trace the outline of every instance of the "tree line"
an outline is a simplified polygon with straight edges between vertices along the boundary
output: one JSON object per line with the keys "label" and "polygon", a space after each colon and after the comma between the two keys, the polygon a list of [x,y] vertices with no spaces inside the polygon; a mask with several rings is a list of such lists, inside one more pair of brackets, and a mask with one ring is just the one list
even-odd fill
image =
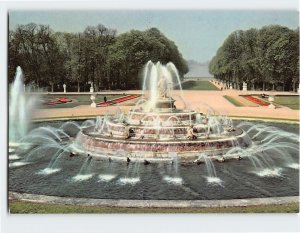
{"label": "tree line", "polygon": [[248,88],[255,89],[269,90],[296,91],[297,84],[299,83],[299,28],[293,30],[283,26],[275,25],[271,25],[256,29],[252,28],[248,30],[237,30],[230,34],[219,49],[209,64],[209,71],[216,79],[227,82],[227,84],[232,83],[235,88],[240,89],[243,82],[248,83]]}
{"label": "tree line", "polygon": [[88,91],[92,81],[96,92],[100,90],[127,89],[140,89],[142,81],[140,77],[143,66],[150,60],[154,62],[159,61],[164,64],[169,62],[173,62],[177,68],[181,79],[188,70],[187,63],[182,56],[174,42],[170,40],[156,28],[151,28],[144,31],[134,30],[118,35],[116,30],[108,28],[101,24],[94,26],[89,26],[82,32],[77,33],[55,32],[51,29],[49,25],[38,25],[34,23],[24,25],[18,25],[15,30],[9,30],[8,47],[8,69],[9,81],[12,82],[15,74],[16,67],[21,66],[25,74],[25,85],[29,84],[36,87],[45,88],[52,91],[62,91],[62,85],[66,84],[69,91],[72,87],[74,91]]}

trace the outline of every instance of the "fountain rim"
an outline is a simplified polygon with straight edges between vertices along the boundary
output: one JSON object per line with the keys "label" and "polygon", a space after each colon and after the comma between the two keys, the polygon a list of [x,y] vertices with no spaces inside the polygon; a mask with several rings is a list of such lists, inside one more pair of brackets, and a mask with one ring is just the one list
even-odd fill
{"label": "fountain rim", "polygon": [[[160,125],[149,125],[145,124],[145,125],[134,124],[130,124],[131,129],[132,128],[145,129],[156,129],[160,128],[169,129],[177,129],[186,128],[190,128],[190,124],[179,125],[175,125],[171,126],[167,125],[162,126]],[[126,126],[121,123],[117,122],[117,123],[111,121],[106,124],[113,126],[125,127]],[[196,128],[200,126],[207,127],[206,125],[201,123],[202,124],[195,124],[194,127],[196,127]],[[184,121],[181,121],[186,123],[186,122],[190,123],[189,119]],[[152,121],[144,121],[147,122],[154,122]],[[215,123],[211,125],[215,125],[218,123]]]}
{"label": "fountain rim", "polygon": [[242,130],[244,129],[238,129],[242,132],[239,134],[232,134],[228,137],[224,138],[216,138],[204,139],[190,140],[186,139],[182,140],[181,139],[177,140],[171,139],[173,140],[161,140],[163,139],[155,140],[157,139],[151,140],[147,140],[133,139],[135,140],[119,138],[102,137],[98,137],[93,135],[87,134],[81,131],[81,133],[85,136],[92,137],[97,140],[100,140],[108,142],[124,143],[141,144],[168,144],[189,143],[208,143],[218,141],[226,141],[237,138],[238,137],[242,137],[246,135],[246,131]]}
{"label": "fountain rim", "polygon": [[299,196],[289,196],[275,197],[255,198],[231,199],[221,199],[199,200],[201,199],[193,200],[184,200],[186,199],[178,200],[161,200],[151,199],[147,200],[133,199],[111,199],[89,198],[66,197],[35,194],[14,192],[9,191],[8,196],[9,200],[20,200],[34,203],[55,204],[66,204],[78,206],[83,206],[114,207],[118,207],[155,208],[204,208],[237,207],[242,207],[262,205],[262,204],[269,205],[273,205],[292,204],[299,203]]}
{"label": "fountain rim", "polygon": [[[153,163],[171,163],[175,160],[170,156],[162,156],[168,154],[168,152],[155,152],[156,157],[148,157],[150,156],[139,157],[135,156],[142,151],[133,151],[129,152],[126,156],[116,156],[114,152],[117,150],[106,149],[107,154],[105,155],[96,152],[90,151],[88,152],[90,156],[95,158],[97,160],[105,160],[110,159],[115,162],[126,162],[128,157],[133,162],[140,163],[146,161]],[[197,161],[202,162],[204,161],[199,160],[199,155],[202,152],[196,151],[190,151],[188,152],[176,152],[180,161],[179,163],[183,165],[194,165]],[[241,156],[238,154],[233,154],[229,156],[220,155],[225,151],[221,149],[216,149],[214,150],[206,150],[205,153],[208,154],[213,152],[214,153],[218,152],[217,155],[211,155],[210,158],[212,161],[223,162],[226,160],[240,160]],[[80,148],[73,147],[73,152],[77,153],[80,155],[86,155],[87,150],[78,149]]]}

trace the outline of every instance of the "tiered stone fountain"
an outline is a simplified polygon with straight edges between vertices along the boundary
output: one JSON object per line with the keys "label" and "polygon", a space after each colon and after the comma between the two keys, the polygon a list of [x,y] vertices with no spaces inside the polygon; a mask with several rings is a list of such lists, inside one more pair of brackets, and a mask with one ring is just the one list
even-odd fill
{"label": "tiered stone fountain", "polygon": [[[172,91],[177,84],[181,88],[177,70],[173,64],[169,63],[165,66],[159,63],[148,62],[145,68],[143,94],[149,93],[147,100],[139,101],[143,104],[138,104],[125,115],[119,115],[99,117],[97,119],[96,125],[84,129],[79,133],[75,142],[74,150],[81,151],[97,157],[108,157],[111,159],[131,159],[144,161],[144,159],[154,161],[171,160],[173,156],[171,152],[176,152],[178,157],[183,162],[199,162],[199,152],[204,152],[214,160],[222,161],[229,158],[239,158],[239,155],[230,155],[225,158],[224,155],[228,150],[238,145],[241,147],[248,147],[251,141],[245,132],[241,129],[233,127],[229,121],[225,121],[215,116],[209,116],[202,113],[187,109],[180,109],[176,108],[175,101],[172,97]],[[116,153],[116,151],[123,151],[127,153]]]}

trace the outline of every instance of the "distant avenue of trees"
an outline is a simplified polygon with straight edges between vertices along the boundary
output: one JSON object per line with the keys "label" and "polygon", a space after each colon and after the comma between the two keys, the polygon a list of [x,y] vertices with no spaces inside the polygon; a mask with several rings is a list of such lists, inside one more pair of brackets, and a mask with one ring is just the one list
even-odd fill
{"label": "distant avenue of trees", "polygon": [[286,27],[275,25],[271,25],[259,29],[239,30],[230,34],[211,61],[209,65],[209,71],[217,79],[229,83],[233,83],[234,88],[241,88],[243,82],[247,82],[251,89],[266,89],[273,90],[296,91],[296,86],[299,82],[299,28],[292,30]]}
{"label": "distant avenue of trees", "polygon": [[139,78],[141,70],[148,60],[155,62],[159,61],[164,64],[168,62],[173,62],[177,68],[181,77],[188,72],[188,67],[186,63],[174,42],[170,40],[157,29],[153,28],[144,31],[132,30],[123,34],[117,35],[116,30],[110,29],[100,24],[96,26],[88,26],[83,32],[75,33],[54,32],[48,25],[39,25],[32,23],[25,25],[20,25],[14,30],[9,31],[8,62],[8,68],[9,82],[12,82],[15,72],[17,66],[21,66],[25,73],[25,84],[29,84],[36,87],[46,88],[50,91],[62,91],[62,85],[65,84],[74,91],[89,91],[89,82],[93,82],[95,90],[130,89],[136,89],[140,88],[141,79]]}

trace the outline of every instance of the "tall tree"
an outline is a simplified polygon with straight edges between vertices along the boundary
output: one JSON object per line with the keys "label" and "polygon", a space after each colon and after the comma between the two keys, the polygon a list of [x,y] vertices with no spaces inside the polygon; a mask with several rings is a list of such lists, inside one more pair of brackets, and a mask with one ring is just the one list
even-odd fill
{"label": "tall tree", "polygon": [[89,74],[90,81],[92,81],[95,85],[96,90],[98,90],[100,86],[104,86],[104,80],[109,76],[109,72],[107,63],[108,57],[108,49],[110,45],[114,43],[116,34],[116,31],[108,28],[100,24],[95,27],[91,26],[87,27],[84,32],[85,48],[84,46],[87,61],[86,65],[90,75]]}
{"label": "tall tree", "polygon": [[50,88],[53,92],[55,87],[64,83],[68,84],[71,90],[76,84],[77,91],[86,90],[88,82],[93,82],[96,91],[100,89],[124,89],[139,88],[140,79],[139,75],[143,67],[148,60],[159,61],[164,64],[172,61],[178,69],[181,79],[188,71],[188,67],[186,63],[174,42],[170,40],[157,29],[153,28],[145,31],[134,30],[117,36],[115,30],[106,27],[100,24],[96,26],[88,26],[83,32],[77,33],[67,33],[55,32],[47,25],[39,25],[31,23],[26,25],[19,25],[14,31],[10,31],[9,36],[9,76],[11,80],[15,71],[16,66],[19,65],[25,70],[25,82],[34,84],[40,87]]}
{"label": "tall tree", "polygon": [[266,85],[272,86],[274,90],[278,85],[282,85],[282,90],[288,90],[295,89],[299,72],[298,63],[299,65],[299,37],[298,30],[292,30],[286,27],[275,25],[270,25],[262,28],[258,30],[254,29],[250,29],[245,31],[236,31],[230,34],[211,61],[210,64],[210,71],[217,79],[226,80],[240,85],[244,81],[252,84],[253,88],[256,84],[261,86],[264,90]]}
{"label": "tall tree", "polygon": [[130,32],[124,33],[118,36],[115,43],[110,48],[110,67],[115,70],[116,68],[120,71],[115,72],[119,78],[116,83],[118,87],[121,87],[123,82],[123,88],[133,88],[138,89],[141,85],[140,80],[140,72],[145,64],[150,60],[154,62],[160,61],[161,63],[165,64],[169,62],[173,62],[177,68],[181,77],[188,72],[188,67],[186,62],[183,58],[174,42],[168,40],[157,28],[152,28],[145,31],[131,30]]}

